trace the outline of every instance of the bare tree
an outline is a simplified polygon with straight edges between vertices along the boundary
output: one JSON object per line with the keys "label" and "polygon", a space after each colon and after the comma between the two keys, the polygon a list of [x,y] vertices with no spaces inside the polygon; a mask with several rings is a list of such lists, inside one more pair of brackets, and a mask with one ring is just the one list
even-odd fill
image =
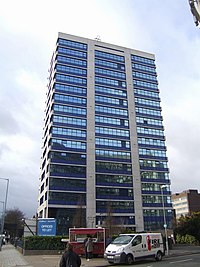
{"label": "bare tree", "polygon": [[5,231],[8,231],[11,237],[13,237],[18,236],[18,237],[22,235],[23,231],[23,224],[22,219],[26,218],[25,217],[25,214],[17,208],[13,208],[6,211],[5,220],[5,227],[4,225]]}

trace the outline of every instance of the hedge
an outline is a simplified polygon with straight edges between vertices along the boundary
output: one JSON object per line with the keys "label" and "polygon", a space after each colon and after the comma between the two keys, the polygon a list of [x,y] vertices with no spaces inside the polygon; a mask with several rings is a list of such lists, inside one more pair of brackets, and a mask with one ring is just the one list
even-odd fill
{"label": "hedge", "polygon": [[62,236],[30,236],[23,238],[23,240],[24,248],[27,250],[64,250],[65,248],[65,243],[64,243],[60,240],[64,237]]}

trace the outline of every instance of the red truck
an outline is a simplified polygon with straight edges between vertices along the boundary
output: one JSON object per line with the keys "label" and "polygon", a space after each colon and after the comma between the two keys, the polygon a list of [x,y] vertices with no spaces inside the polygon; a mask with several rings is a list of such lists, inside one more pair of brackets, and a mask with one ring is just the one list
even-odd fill
{"label": "red truck", "polygon": [[100,256],[103,257],[105,249],[106,244],[107,232],[105,228],[70,228],[69,231],[69,242],[73,245],[73,249],[77,254],[82,256],[85,255],[84,241],[89,235],[93,240],[93,256],[96,257]]}

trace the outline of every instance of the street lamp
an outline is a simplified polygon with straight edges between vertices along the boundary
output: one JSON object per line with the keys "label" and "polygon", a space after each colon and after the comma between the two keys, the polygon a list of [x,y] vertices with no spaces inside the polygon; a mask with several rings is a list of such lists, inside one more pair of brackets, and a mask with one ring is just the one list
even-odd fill
{"label": "street lamp", "polygon": [[164,227],[165,231],[166,245],[166,254],[169,255],[169,249],[168,242],[167,227],[166,217],[165,210],[164,200],[163,189],[167,187],[167,185],[162,185],[160,186],[161,190],[162,198],[163,211]]}
{"label": "street lamp", "polygon": [[6,208],[7,203],[8,191],[9,183],[9,179],[5,178],[0,178],[0,180],[4,180],[7,181],[6,193],[5,197],[5,201],[6,202],[0,201],[4,203],[4,207],[2,217],[1,231],[0,235],[1,233],[0,240],[0,250],[1,252],[2,245],[3,233],[4,227],[4,223]]}

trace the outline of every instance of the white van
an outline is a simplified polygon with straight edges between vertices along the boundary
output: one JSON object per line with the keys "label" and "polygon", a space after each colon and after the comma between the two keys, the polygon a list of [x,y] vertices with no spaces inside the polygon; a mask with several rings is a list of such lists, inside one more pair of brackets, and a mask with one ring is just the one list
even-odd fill
{"label": "white van", "polygon": [[161,261],[164,254],[164,250],[163,239],[161,233],[136,233],[134,234],[121,234],[110,243],[107,247],[104,254],[104,258],[110,263],[125,263],[131,265],[135,261],[140,259],[149,258],[151,257],[158,261]]}

